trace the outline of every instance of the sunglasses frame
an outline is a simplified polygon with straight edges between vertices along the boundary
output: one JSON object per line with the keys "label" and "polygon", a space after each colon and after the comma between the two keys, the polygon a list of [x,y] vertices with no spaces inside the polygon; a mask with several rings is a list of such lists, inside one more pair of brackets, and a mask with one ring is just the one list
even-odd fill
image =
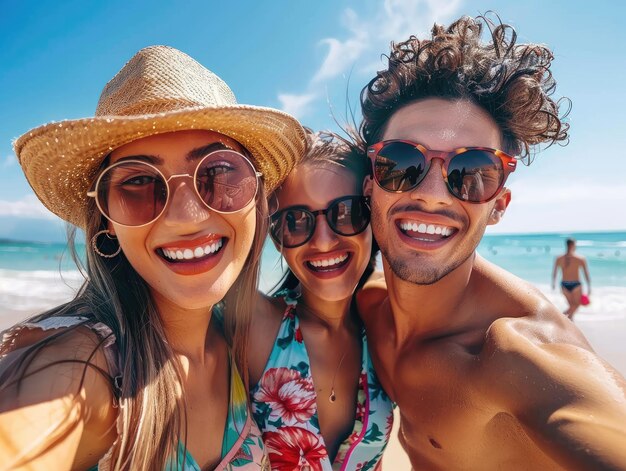
{"label": "sunglasses frame", "polygon": [[[413,141],[396,139],[397,140],[386,140],[378,142],[368,147],[367,153],[372,165],[372,175],[373,179],[380,188],[387,192],[394,193],[402,193],[413,190],[419,186],[430,170],[432,159],[439,159],[443,161],[442,170],[443,177],[447,188],[450,194],[461,201],[473,204],[482,204],[490,201],[498,195],[504,186],[508,177],[516,168],[517,162],[516,158],[500,150],[486,147],[463,147],[448,151],[431,150],[424,145]],[[503,172],[503,178],[493,195],[487,199],[476,201],[461,198],[452,191],[448,179],[448,171],[449,165],[453,158],[468,151],[485,151],[490,153],[499,158],[502,164]],[[426,167],[421,178],[412,187],[402,190],[393,190],[385,188],[380,182],[376,175],[376,160],[381,150],[387,145],[393,143],[402,143],[410,145],[420,151],[424,157]]]}
{"label": "sunglasses frame", "polygon": [[[192,175],[188,173],[170,175],[168,178],[154,165],[148,162],[141,160],[126,160],[120,161],[108,166],[101,171],[92,190],[87,192],[87,196],[94,198],[97,206],[103,216],[108,220],[119,226],[133,228],[137,228],[144,227],[151,224],[161,217],[168,205],[171,193],[169,181],[175,178],[181,178],[183,177],[192,178],[194,191],[199,199],[206,207],[215,212],[221,214],[232,214],[240,211],[252,201],[256,198],[259,186],[258,179],[264,175],[260,172],[258,172],[250,160],[243,154],[231,149],[220,149],[209,153],[199,160]],[[145,165],[151,168],[164,180],[167,192],[166,199],[162,209],[156,217],[146,223],[138,225],[129,225],[120,223],[107,216],[101,206],[98,197],[98,187],[103,176],[111,169],[129,163],[137,163]],[[252,170],[255,177],[255,191],[250,200],[242,208],[232,211],[221,211],[213,208],[207,204],[199,193],[196,182],[199,168],[207,159],[215,154],[224,152],[236,154],[241,157]]]}
{"label": "sunglasses frame", "polygon": [[[290,206],[275,212],[271,217],[269,231],[270,236],[274,242],[282,248],[290,249],[299,247],[309,242],[315,233],[318,215],[324,215],[329,228],[336,234],[345,237],[350,237],[355,236],[365,231],[370,224],[371,212],[371,208],[369,202],[369,197],[362,195],[346,195],[341,197],[331,200],[325,209],[311,211],[308,207],[298,205]],[[328,213],[335,204],[348,199],[358,199],[359,203],[364,205],[367,209],[369,214],[367,222],[362,229],[357,232],[349,234],[343,234],[335,229],[328,219]],[[297,210],[311,215],[313,222],[310,232],[304,241],[298,244],[287,246],[274,235],[273,228],[274,222],[279,219],[282,214],[291,210]]]}

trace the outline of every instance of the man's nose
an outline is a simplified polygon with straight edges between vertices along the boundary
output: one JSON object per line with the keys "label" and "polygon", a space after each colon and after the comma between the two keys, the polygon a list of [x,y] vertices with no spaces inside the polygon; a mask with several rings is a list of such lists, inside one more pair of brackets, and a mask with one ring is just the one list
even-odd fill
{"label": "man's nose", "polygon": [[438,158],[432,160],[427,173],[422,180],[414,189],[410,190],[410,195],[411,199],[421,201],[426,205],[434,206],[448,205],[452,203],[453,198],[448,189],[444,176],[443,161]]}

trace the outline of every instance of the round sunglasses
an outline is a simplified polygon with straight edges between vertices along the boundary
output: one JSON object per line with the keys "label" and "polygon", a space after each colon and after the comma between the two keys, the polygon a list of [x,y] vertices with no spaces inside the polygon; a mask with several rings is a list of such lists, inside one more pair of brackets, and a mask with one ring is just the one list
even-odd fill
{"label": "round sunglasses", "polygon": [[219,213],[234,213],[244,208],[255,198],[258,188],[258,177],[262,176],[245,156],[236,151],[224,149],[212,152],[199,160],[192,174],[175,174],[166,178],[158,168],[147,162],[140,160],[122,160],[104,169],[99,176],[92,191],[86,193],[90,197],[95,198],[98,208],[107,219],[121,226],[138,227],[147,225],[158,219],[165,210],[171,194],[170,181],[176,178],[192,178],[196,194],[207,207]]}
{"label": "round sunglasses", "polygon": [[442,171],[448,190],[454,197],[469,203],[485,203],[494,198],[502,189],[509,174],[515,170],[517,162],[515,158],[499,150],[481,147],[465,147],[456,149],[451,152],[431,150],[421,144],[405,140],[388,140],[376,143],[368,148],[368,155],[372,161],[374,179],[380,188],[390,192],[404,192],[416,188],[423,180],[430,168],[433,159],[439,159],[443,161]]}
{"label": "round sunglasses", "polygon": [[316,219],[318,215],[324,215],[328,225],[332,231],[339,235],[346,236],[354,236],[364,231],[368,226],[370,219],[370,209],[368,199],[361,195],[352,195],[338,198],[331,201],[326,209],[312,211],[303,206],[292,206],[278,211],[272,215],[270,223],[270,235],[277,244],[284,248],[294,248],[305,244],[312,238],[316,227]]}

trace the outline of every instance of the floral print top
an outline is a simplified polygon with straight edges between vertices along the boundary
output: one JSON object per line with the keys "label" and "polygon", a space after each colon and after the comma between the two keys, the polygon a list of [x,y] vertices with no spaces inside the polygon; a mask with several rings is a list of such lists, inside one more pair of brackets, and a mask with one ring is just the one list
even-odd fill
{"label": "floral print top", "polygon": [[393,422],[392,404],[376,377],[368,351],[364,330],[362,334],[362,365],[356,406],[356,417],[353,431],[340,446],[335,460],[331,464],[319,427],[316,398],[307,350],[304,344],[296,311],[297,301],[286,296],[287,307],[265,370],[259,382],[251,391],[253,415],[262,431],[266,449],[269,455],[272,470],[283,471],[301,470],[322,471],[380,470],[382,455],[389,439]]}

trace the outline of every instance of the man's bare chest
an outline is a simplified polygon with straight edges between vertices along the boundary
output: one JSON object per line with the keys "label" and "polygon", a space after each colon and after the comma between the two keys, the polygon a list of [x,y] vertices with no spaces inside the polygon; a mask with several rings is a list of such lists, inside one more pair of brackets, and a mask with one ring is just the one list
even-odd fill
{"label": "man's bare chest", "polygon": [[[392,374],[395,394],[401,417],[400,440],[411,459],[415,469],[465,469],[469,470],[504,469],[553,469],[554,463],[547,459],[528,437],[517,420],[510,414],[500,409],[485,392],[490,388],[480,370],[481,366],[479,356],[453,348],[434,351],[427,349],[416,350],[413,354],[406,354],[397,362]],[[502,468],[502,463],[508,463],[508,467]],[[492,378],[494,382],[500,379]]]}

